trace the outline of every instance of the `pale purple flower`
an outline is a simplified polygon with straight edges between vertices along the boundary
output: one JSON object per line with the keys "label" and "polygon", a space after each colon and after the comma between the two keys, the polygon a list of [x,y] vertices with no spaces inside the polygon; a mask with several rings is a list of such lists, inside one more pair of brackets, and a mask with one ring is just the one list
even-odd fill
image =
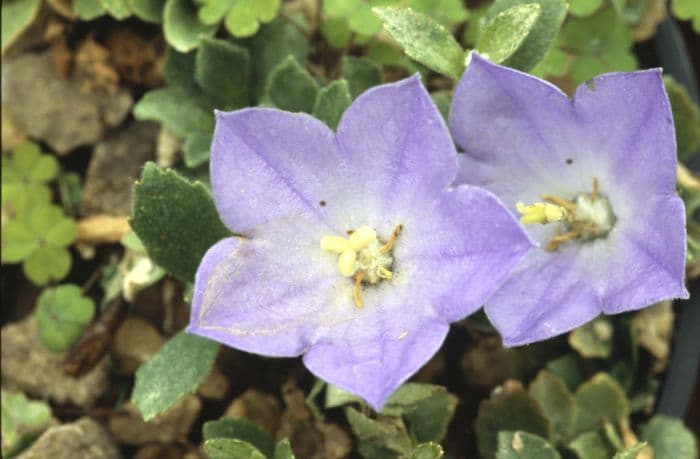
{"label": "pale purple flower", "polygon": [[505,345],[519,345],[549,338],[584,324],[601,313],[612,314],[640,308],[665,299],[688,297],[683,281],[686,245],[684,206],[674,191],[677,162],[672,114],[659,69],[602,75],[579,87],[572,99],[546,81],[494,64],[475,54],[454,95],[449,122],[454,137],[463,150],[457,182],[483,186],[499,197],[514,214],[519,209],[531,237],[541,245],[529,253],[507,281],[485,305],[487,315],[503,337]]}
{"label": "pale purple flower", "polygon": [[[469,186],[449,187],[457,173],[457,155],[446,126],[418,77],[378,87],[360,96],[344,114],[336,133],[309,115],[257,107],[228,113],[218,112],[211,157],[211,177],[214,198],[222,220],[234,232],[246,237],[221,240],[207,252],[197,272],[189,331],[249,352],[282,357],[303,355],[304,364],[318,377],[361,396],[377,409],[399,385],[422,366],[441,346],[451,322],[461,319],[478,309],[531,247],[531,241],[510,213],[489,192]],[[390,242],[397,228],[403,228],[392,246]]]}

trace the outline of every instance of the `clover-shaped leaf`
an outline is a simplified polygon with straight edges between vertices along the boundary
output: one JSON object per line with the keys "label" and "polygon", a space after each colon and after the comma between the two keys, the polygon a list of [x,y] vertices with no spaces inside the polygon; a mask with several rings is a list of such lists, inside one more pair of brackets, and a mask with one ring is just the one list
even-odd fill
{"label": "clover-shaped leaf", "polygon": [[2,156],[2,177],[1,200],[3,207],[9,208],[13,213],[21,214],[37,204],[48,204],[51,196],[47,183],[56,178],[59,170],[58,162],[54,156],[42,153],[38,145],[30,142],[26,142],[15,148],[12,157]]}
{"label": "clover-shaped leaf", "polygon": [[254,35],[259,29],[261,24],[269,22],[275,18],[279,9],[280,4],[280,0],[203,0],[202,5],[198,13],[199,19],[203,24],[212,25],[217,24],[223,19],[226,27],[231,34],[236,37],[248,37]]}
{"label": "clover-shaped leaf", "polygon": [[100,1],[96,0],[72,0],[72,6],[73,10],[81,20],[89,21],[97,18],[106,14],[106,11]]}
{"label": "clover-shaped leaf", "polygon": [[35,314],[39,335],[44,345],[53,352],[62,352],[68,349],[80,338],[95,314],[95,306],[93,300],[85,296],[77,285],[67,284],[44,290],[38,298]]}
{"label": "clover-shaped leaf", "polygon": [[37,15],[41,1],[39,0],[3,0],[1,8],[1,49],[4,54],[6,49],[31,23]]}
{"label": "clover-shaped leaf", "polygon": [[201,39],[213,36],[216,30],[216,25],[203,24],[198,18],[196,4],[191,0],[166,0],[163,12],[163,31],[167,42],[177,50],[181,52],[187,52],[195,48],[199,45]]}
{"label": "clover-shaped leaf", "polygon": [[598,430],[593,430],[584,433],[575,438],[567,447],[573,451],[578,459],[607,459],[612,457],[616,452],[615,448],[608,440],[602,432]]}
{"label": "clover-shaped leaf", "polygon": [[616,11],[611,6],[600,9],[590,16],[578,18],[572,17],[565,23],[557,40],[557,46],[575,57],[570,68],[570,74],[575,84],[580,84],[598,74],[613,71],[631,71],[637,68],[636,59],[630,50],[633,44],[632,33],[628,25],[623,22],[619,21]]}
{"label": "clover-shaped leaf", "polygon": [[695,0],[672,0],[671,5],[671,10],[676,17],[682,20],[692,20],[693,29],[700,34],[700,3]]}
{"label": "clover-shaped leaf", "polygon": [[44,402],[28,400],[23,393],[2,389],[0,393],[1,426],[2,436],[2,457],[11,457],[18,452],[40,434],[44,430],[54,422],[49,405]]}
{"label": "clover-shaped leaf", "polygon": [[569,11],[572,15],[581,17],[586,16],[592,14],[602,6],[604,0],[571,0],[569,6]]}
{"label": "clover-shaped leaf", "polygon": [[2,261],[8,263],[15,263],[22,262],[25,275],[34,283],[42,286],[52,280],[60,280],[68,273],[71,263],[71,258],[67,248],[77,237],[77,226],[74,220],[67,217],[60,207],[52,205],[40,205],[30,210],[21,218],[14,219],[7,223],[2,233]]}

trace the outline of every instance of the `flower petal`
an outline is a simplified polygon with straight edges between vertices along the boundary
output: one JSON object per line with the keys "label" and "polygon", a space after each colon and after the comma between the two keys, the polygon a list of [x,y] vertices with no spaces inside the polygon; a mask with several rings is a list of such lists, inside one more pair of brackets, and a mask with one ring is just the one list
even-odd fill
{"label": "flower petal", "polygon": [[[544,192],[553,193],[552,184],[567,185],[577,177],[563,168],[576,146],[571,144],[569,137],[571,127],[566,123],[572,119],[571,103],[563,92],[551,84],[521,72],[491,63],[474,52],[472,59],[455,92],[449,116],[450,129],[455,139],[467,154],[460,156],[460,169],[455,183],[466,183],[484,186],[501,198],[508,207],[513,209],[518,200],[527,202],[536,199]],[[590,187],[591,179],[587,177],[585,186]]]}
{"label": "flower petal", "polygon": [[196,274],[189,331],[219,341],[235,348],[270,356],[295,356],[301,354],[314,342],[318,327],[344,321],[356,308],[352,302],[352,283],[336,271],[337,255],[321,251],[319,245],[321,228],[314,230],[313,222],[303,218],[289,218],[266,230],[264,236],[252,239],[229,238],[219,242],[207,252]]}
{"label": "flower petal", "polygon": [[571,245],[554,253],[541,250],[534,251],[520,263],[513,274],[499,290],[486,303],[485,310],[490,320],[502,335],[504,346],[514,346],[526,344],[546,339],[568,331],[593,319],[601,312],[601,299],[585,275],[585,260],[578,246]]}
{"label": "flower petal", "polygon": [[256,226],[284,217],[304,214],[312,216],[319,222],[328,222],[321,203],[332,190],[349,186],[344,178],[350,175],[343,172],[343,163],[332,132],[325,124],[306,114],[294,114],[274,109],[260,108],[251,108],[228,113],[218,111],[210,164],[213,195],[222,220],[231,230],[246,233]]}
{"label": "flower petal", "polygon": [[355,166],[355,182],[362,185],[354,199],[370,199],[374,196],[382,197],[383,210],[409,207],[414,197],[442,191],[452,182],[456,173],[456,151],[441,115],[417,75],[409,79],[376,87],[364,93],[349,107],[339,123],[337,137],[339,145],[347,161]]}
{"label": "flower petal", "polygon": [[577,122],[586,132],[591,140],[591,149],[595,149],[595,158],[610,168],[610,176],[615,178],[615,187],[623,185],[634,193],[658,194],[672,193],[675,185],[677,162],[673,119],[670,105],[661,76],[661,68],[629,73],[612,73],[599,76],[577,88],[574,102]]}
{"label": "flower petal", "polygon": [[426,207],[421,201],[414,208],[417,217],[409,224],[404,224],[404,231],[395,249],[397,281],[403,276],[409,277],[412,288],[433,292],[437,296],[430,301],[440,316],[451,322],[460,320],[480,308],[484,303],[505,280],[513,268],[533,246],[525,231],[498,199],[490,193],[482,189],[465,185],[443,193]]}
{"label": "flower petal", "polygon": [[599,280],[603,298],[602,308],[605,313],[613,314],[645,307],[662,300],[689,297],[683,281],[685,272],[686,250],[685,212],[682,200],[675,195],[652,198],[646,201],[646,208],[624,226],[616,229],[611,249],[598,257],[597,264],[606,266],[606,277]]}
{"label": "flower petal", "polygon": [[414,289],[404,289],[401,295],[395,291],[389,295],[380,295],[383,301],[379,304],[368,298],[368,306],[358,312],[362,319],[350,322],[343,328],[329,329],[304,356],[304,363],[315,375],[339,387],[359,395],[379,411],[390,394],[421,367],[438,351],[449,329],[447,322],[433,315],[430,305],[424,302],[419,292]]}

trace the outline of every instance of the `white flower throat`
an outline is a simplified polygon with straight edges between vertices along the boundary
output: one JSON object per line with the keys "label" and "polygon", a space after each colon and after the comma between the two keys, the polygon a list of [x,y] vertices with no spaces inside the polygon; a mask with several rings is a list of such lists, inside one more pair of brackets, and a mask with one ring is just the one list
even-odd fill
{"label": "white flower throat", "polygon": [[593,189],[591,193],[581,193],[572,200],[568,200],[557,196],[549,195],[542,195],[543,202],[537,202],[529,206],[519,201],[515,206],[521,214],[520,222],[524,224],[546,224],[556,222],[565,222],[565,232],[555,235],[544,248],[549,251],[556,251],[561,244],[573,240],[585,241],[605,237],[615,225],[616,218],[609,201],[605,196],[599,193],[597,179],[593,178]]}
{"label": "white flower throat", "polygon": [[346,277],[354,277],[355,287],[353,297],[358,308],[362,308],[361,288],[363,283],[370,284],[376,284],[384,280],[392,280],[393,274],[390,269],[393,263],[392,250],[402,230],[402,225],[398,225],[387,242],[380,241],[375,230],[368,226],[363,226],[350,232],[348,238],[330,235],[322,237],[320,244],[322,250],[339,254],[337,266],[341,274]]}

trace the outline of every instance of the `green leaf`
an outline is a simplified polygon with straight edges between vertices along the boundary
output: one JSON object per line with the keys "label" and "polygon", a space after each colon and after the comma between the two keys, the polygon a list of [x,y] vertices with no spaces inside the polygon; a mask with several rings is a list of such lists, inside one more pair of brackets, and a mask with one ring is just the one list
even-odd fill
{"label": "green leaf", "polygon": [[189,51],[197,47],[201,39],[212,36],[216,30],[216,26],[203,24],[198,20],[196,7],[192,0],[166,0],[165,6],[163,12],[163,31],[167,42],[178,51],[183,52]]}
{"label": "green leaf", "polygon": [[108,14],[116,19],[121,20],[125,19],[130,16],[132,13],[127,0],[98,0],[103,8]]}
{"label": "green leaf", "polygon": [[267,457],[272,457],[275,449],[275,444],[268,434],[258,426],[243,418],[234,419],[230,418],[223,418],[218,420],[206,422],[203,427],[203,434],[204,440],[219,438],[228,438],[241,440],[254,446]]}
{"label": "green leaf", "polygon": [[325,16],[343,18],[348,17],[360,8],[363,4],[363,0],[325,0],[322,4],[322,10]]}
{"label": "green leaf", "polygon": [[1,8],[1,50],[3,54],[11,43],[29,26],[36,16],[39,10],[40,0],[3,0]]}
{"label": "green leaf", "polygon": [[554,447],[542,437],[522,431],[502,431],[498,433],[498,448],[496,452],[496,459],[560,459],[560,455]]}
{"label": "green leaf", "polygon": [[62,352],[70,348],[82,335],[94,316],[95,310],[94,302],[90,298],[83,295],[81,290],[77,285],[67,284],[54,288],[44,290],[38,298],[35,314],[39,335],[44,345],[53,352]]}
{"label": "green leaf", "polygon": [[246,37],[254,35],[260,27],[261,23],[268,22],[275,18],[280,4],[280,0],[234,0],[226,16],[225,24],[230,33],[236,37]]}
{"label": "green leaf", "polygon": [[207,38],[202,41],[196,56],[195,67],[195,80],[198,84],[212,99],[217,108],[228,110],[239,108],[249,105],[250,99],[250,58],[248,50],[242,47],[223,40]]}
{"label": "green leaf", "polygon": [[617,382],[606,373],[598,373],[579,387],[575,394],[577,409],[577,418],[576,425],[578,433],[596,429],[600,424],[601,420],[605,419],[613,423],[625,418],[629,415],[629,404],[624,391]]}
{"label": "green leaf", "polygon": [[654,459],[693,459],[698,457],[698,446],[693,435],[684,425],[682,420],[662,415],[655,415],[646,425],[642,426],[640,436],[642,440],[648,442],[654,451]]}
{"label": "green leaf", "polygon": [[536,400],[551,423],[553,430],[553,435],[552,437],[555,442],[566,439],[573,433],[576,414],[576,408],[575,399],[563,381],[547,370],[541,370],[535,379],[528,387],[528,392],[532,398]]}
{"label": "green leaf", "polygon": [[266,96],[270,102],[281,109],[289,111],[311,113],[313,109],[317,94],[319,90],[319,86],[315,79],[299,63],[293,56],[288,56],[285,60],[280,63],[270,74],[267,81],[266,92]]}
{"label": "green leaf", "polygon": [[233,4],[235,0],[204,0],[198,12],[198,18],[203,24],[210,25],[218,24],[222,20]]}
{"label": "green leaf", "polygon": [[499,13],[490,19],[481,30],[481,34],[477,42],[476,49],[487,58],[496,63],[501,63],[513,55],[521,46],[532,30],[540,16],[541,6],[535,2],[526,4],[517,5]]}
{"label": "green leaf", "polygon": [[372,10],[379,16],[388,32],[401,46],[408,56],[438,72],[456,79],[460,77],[464,69],[465,63],[465,53],[448,30],[427,16],[415,12],[409,8],[383,7],[377,7]]}
{"label": "green leaf", "polygon": [[431,17],[447,27],[455,25],[467,19],[469,15],[463,1],[459,0],[410,0],[409,6],[418,12]]}
{"label": "green leaf", "polygon": [[134,116],[140,120],[155,120],[160,122],[170,131],[183,139],[193,132],[208,133],[213,132],[214,122],[213,113],[205,109],[194,100],[180,87],[169,86],[165,88],[149,91],[134,107]]}
{"label": "green leaf", "polygon": [[562,380],[570,390],[574,390],[584,381],[584,372],[582,359],[573,354],[567,354],[547,363],[547,369]]}
{"label": "green leaf", "polygon": [[207,162],[210,156],[210,148],[212,141],[212,134],[201,134],[195,133],[188,136],[183,147],[183,157],[185,165],[189,168],[195,168]]}
{"label": "green leaf", "polygon": [[348,45],[352,36],[352,33],[346,20],[332,17],[328,17],[323,20],[320,29],[320,31],[328,43],[334,48],[341,49]]}
{"label": "green leaf", "polygon": [[405,383],[390,396],[382,410],[382,414],[401,415],[408,426],[410,434],[417,443],[434,442],[440,442],[445,437],[449,423],[454,415],[458,400],[455,396],[451,394],[442,386],[425,384]]}
{"label": "green leaf", "polygon": [[296,459],[290,444],[289,440],[285,438],[277,443],[274,454],[273,459]]}
{"label": "green leaf", "polygon": [[312,115],[317,118],[326,123],[331,129],[335,130],[344,112],[351,103],[352,99],[347,81],[342,79],[332,82],[328,85],[319,91],[312,111]]}
{"label": "green leaf", "polygon": [[78,227],[75,221],[69,218],[62,218],[56,222],[54,226],[48,229],[48,232],[45,234],[44,241],[58,247],[65,247],[73,243],[76,239],[78,235]]}
{"label": "green leaf", "polygon": [[647,447],[647,442],[642,442],[644,443],[639,443],[633,446],[626,448],[622,451],[617,452],[613,458],[614,459],[636,459],[641,451]]}
{"label": "green leaf", "polygon": [[204,441],[204,449],[209,459],[266,459],[265,455],[258,450],[252,445],[240,440],[224,438],[216,438]]}
{"label": "green leaf", "polygon": [[433,101],[437,107],[446,123],[448,119],[449,115],[449,111],[451,103],[451,94],[447,91],[441,91],[430,94]]}
{"label": "green leaf", "polygon": [[370,37],[378,33],[381,29],[382,23],[378,17],[374,14],[370,4],[363,3],[348,19],[349,28],[353,31],[362,36]]}
{"label": "green leaf", "polygon": [[568,341],[571,347],[578,351],[581,356],[585,358],[606,358],[611,355],[613,346],[613,327],[611,321],[608,317],[602,316],[572,331],[568,336]]}
{"label": "green leaf", "polygon": [[135,16],[144,21],[154,23],[161,23],[163,19],[163,13],[166,0],[127,0],[128,3],[131,10]]}
{"label": "green leaf", "polygon": [[442,447],[438,444],[430,442],[432,443],[424,443],[417,445],[410,459],[439,459],[443,457],[444,453]]}
{"label": "green leaf", "polygon": [[615,454],[616,450],[599,430],[593,430],[582,434],[577,437],[567,446],[576,453],[576,457],[580,459],[609,459]]}
{"label": "green leaf", "polygon": [[28,279],[37,285],[44,285],[51,281],[58,281],[64,278],[69,272],[71,265],[71,258],[70,254],[66,249],[50,245],[46,245],[41,247],[30,255],[24,262],[23,267],[23,272]]}
{"label": "green leaf", "polygon": [[324,406],[327,409],[334,408],[352,403],[357,403],[361,404],[364,403],[362,399],[351,393],[337,387],[331,384],[327,384],[326,388]]}
{"label": "green leaf", "polygon": [[73,11],[77,14],[79,18],[83,20],[88,21],[95,19],[106,14],[106,11],[99,0],[72,0]]}
{"label": "green leaf", "polygon": [[42,401],[29,401],[23,393],[10,391],[3,388],[0,393],[0,405],[1,419],[0,426],[2,434],[2,457],[12,457],[25,447],[53,422],[51,411],[49,405]]}
{"label": "green leaf", "polygon": [[357,97],[366,90],[374,86],[381,84],[381,71],[380,67],[369,59],[352,57],[353,56],[343,56],[341,64],[341,78],[345,79],[349,86],[350,93],[353,99]]}
{"label": "green leaf", "polygon": [[570,0],[569,10],[571,15],[578,16],[587,16],[592,14],[602,6],[604,0]]}
{"label": "green leaf", "polygon": [[252,80],[255,84],[254,91],[256,101],[264,94],[268,74],[279,64],[291,54],[301,65],[305,65],[309,48],[308,40],[298,29],[286,22],[278,19],[262,27],[258,33],[250,40],[249,47],[253,65]]}
{"label": "green leaf", "polygon": [[410,438],[401,419],[396,417],[381,417],[374,420],[352,408],[348,407],[345,412],[349,424],[358,441],[358,450],[364,457],[381,459],[386,458],[395,458],[401,455],[410,457],[413,450],[413,442]]}
{"label": "green leaf", "polygon": [[696,33],[700,33],[700,4],[695,0],[671,0],[671,10],[676,17],[682,20],[692,20],[693,27]]}
{"label": "green leaf", "polygon": [[543,59],[556,36],[566,15],[568,6],[566,0],[496,0],[489,10],[488,15],[489,19],[510,8],[525,4],[537,4],[542,8],[539,17],[530,32],[516,52],[503,63],[508,66],[525,71],[530,70]]}
{"label": "green leaf", "polygon": [[509,381],[492,395],[489,399],[481,402],[475,426],[479,452],[484,459],[490,459],[495,457],[498,443],[497,434],[501,430],[514,431],[520,430],[535,434],[547,439],[551,437],[551,425],[538,403],[517,383]]}
{"label": "green leaf", "polygon": [[632,33],[630,27],[619,20],[614,8],[608,6],[599,10],[594,14],[582,18],[570,17],[563,26],[557,42],[559,47],[575,57],[571,65],[570,74],[575,83],[579,84],[601,73],[616,71],[631,71],[637,68],[635,57],[631,52],[633,41]]}
{"label": "green leaf", "polygon": [[134,188],[134,212],[129,224],[147,248],[149,256],[158,264],[185,282],[192,282],[197,268],[206,250],[219,240],[231,234],[220,220],[211,195],[201,183],[188,181],[171,170],[162,170],[153,163],[147,163],[141,179]]}
{"label": "green leaf", "polygon": [[671,76],[664,75],[664,82],[671,104],[675,126],[676,137],[678,152],[678,159],[683,161],[689,158],[700,149],[700,108],[692,100],[684,87],[674,80]]}
{"label": "green leaf", "polygon": [[26,222],[20,219],[13,219],[8,222],[3,229],[2,234],[2,259],[3,263],[17,263],[26,259],[39,248],[40,242],[40,235]]}
{"label": "green leaf", "polygon": [[207,376],[214,362],[219,347],[217,343],[197,336],[188,334],[183,331],[173,337],[147,362],[138,369],[132,395],[132,399],[141,413],[145,421],[150,420],[177,402],[181,397],[196,390],[199,385]]}

